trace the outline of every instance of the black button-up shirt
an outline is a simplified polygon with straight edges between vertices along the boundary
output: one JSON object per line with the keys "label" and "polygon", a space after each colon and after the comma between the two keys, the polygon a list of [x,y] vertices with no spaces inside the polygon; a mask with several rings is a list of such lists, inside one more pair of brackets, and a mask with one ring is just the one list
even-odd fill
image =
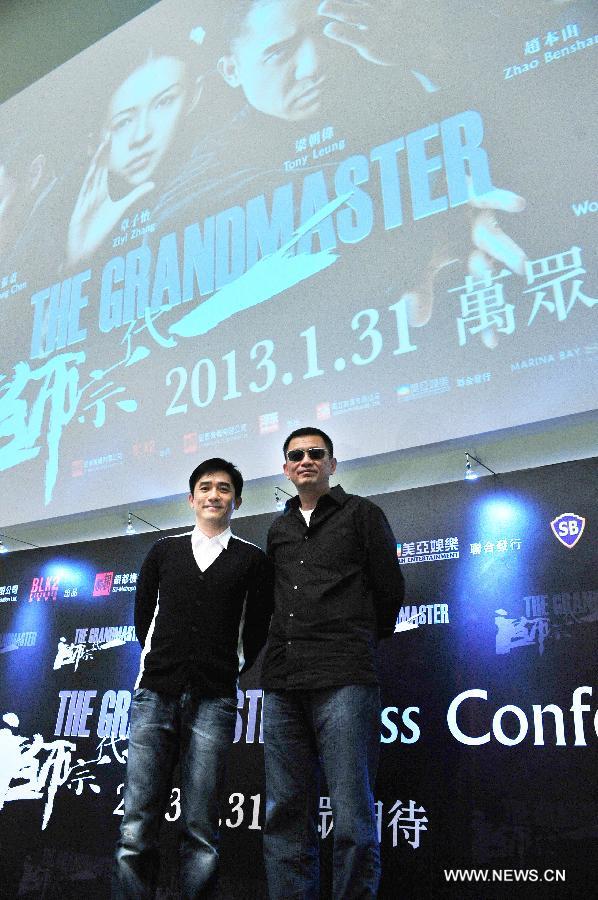
{"label": "black button-up shirt", "polygon": [[269,531],[267,552],[275,566],[275,605],[262,672],[262,685],[268,689],[306,689],[357,683],[368,684],[377,682],[375,647],[378,639],[392,635],[404,593],[403,577],[397,560],[395,539],[383,511],[367,499],[347,494],[337,485],[319,499],[308,526],[301,513],[298,496],[288,502],[283,515],[274,521]]}

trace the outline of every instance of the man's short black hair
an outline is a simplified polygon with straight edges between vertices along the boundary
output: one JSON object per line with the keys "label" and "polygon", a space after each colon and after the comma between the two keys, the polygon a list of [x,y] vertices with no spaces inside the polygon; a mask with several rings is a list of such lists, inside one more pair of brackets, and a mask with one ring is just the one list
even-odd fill
{"label": "man's short black hair", "polygon": [[200,463],[193,471],[189,479],[189,486],[190,492],[193,496],[195,485],[203,475],[220,471],[224,471],[230,476],[234,489],[236,498],[240,499],[242,494],[243,484],[243,477],[237,467],[232,463],[221,458],[211,458]]}
{"label": "man's short black hair", "polygon": [[331,459],[333,458],[333,444],[331,439],[327,434],[317,427],[303,427],[293,431],[286,439],[283,446],[283,454],[286,460],[287,451],[292,438],[314,435],[320,436],[324,441],[327,450]]}
{"label": "man's short black hair", "polygon": [[229,8],[224,16],[223,27],[223,32],[228,53],[232,52],[233,45],[236,40],[242,36],[247,26],[246,20],[252,9],[258,6],[262,3],[268,2],[268,0],[231,0]]}

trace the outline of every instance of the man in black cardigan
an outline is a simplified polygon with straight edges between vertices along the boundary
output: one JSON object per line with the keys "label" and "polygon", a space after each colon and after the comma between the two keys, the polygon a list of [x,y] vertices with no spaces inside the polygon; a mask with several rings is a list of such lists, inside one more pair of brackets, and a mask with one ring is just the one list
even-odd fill
{"label": "man in black cardigan", "polygon": [[174,767],[180,759],[181,842],[180,855],[181,893],[187,899],[206,895],[214,885],[218,861],[218,800],[223,782],[226,758],[233,739],[236,717],[236,688],[238,672],[250,668],[265,641],[271,612],[272,577],[264,552],[254,545],[233,536],[229,525],[234,510],[240,506],[243,480],[236,466],[216,457],[202,462],[190,476],[189,504],[195,513],[196,525],[192,532],[159,540],[150,551],[139,572],[135,602],[135,626],[143,651],[133,699],[121,837],[117,846],[113,893],[114,897],[142,898],[155,896],[159,859],[158,840],[160,824],[168,804]]}

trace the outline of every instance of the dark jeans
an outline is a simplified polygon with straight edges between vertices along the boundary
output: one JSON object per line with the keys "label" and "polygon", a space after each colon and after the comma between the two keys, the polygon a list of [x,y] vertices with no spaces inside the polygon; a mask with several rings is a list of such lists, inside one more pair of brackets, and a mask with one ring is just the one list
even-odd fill
{"label": "dark jeans", "polygon": [[290,691],[266,691],[264,699],[264,745],[266,776],[266,820],[264,834],[264,850],[270,900],[316,900],[319,896],[319,842],[318,838],[319,772],[323,771],[329,790],[333,819],[333,900],[376,897],[380,876],[380,858],[373,793],[379,750],[380,697],[378,686],[350,685],[336,688]]}
{"label": "dark jeans", "polygon": [[149,898],[155,895],[159,863],[159,829],[169,803],[173,771],[180,758],[180,794],[182,831],[180,842],[180,871],[181,897],[188,898],[206,896],[215,879],[218,861],[219,798],[224,779],[226,757],[232,744],[236,718],[236,698],[194,698],[187,690],[178,697],[170,697],[142,688],[135,691],[131,709],[131,721],[121,837],[117,845],[112,895],[117,898]]}

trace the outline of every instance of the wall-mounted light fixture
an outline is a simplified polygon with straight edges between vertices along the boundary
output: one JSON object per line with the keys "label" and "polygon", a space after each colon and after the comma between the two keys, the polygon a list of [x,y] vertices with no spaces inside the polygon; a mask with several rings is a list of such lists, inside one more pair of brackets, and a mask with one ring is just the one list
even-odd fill
{"label": "wall-mounted light fixture", "polygon": [[19,543],[35,549],[39,549],[39,545],[33,544],[29,542],[1,533],[0,534],[0,554],[10,553],[10,549],[3,543],[3,538],[7,538],[11,541],[15,541]]}
{"label": "wall-mounted light fixture", "polygon": [[125,535],[132,535],[136,534],[136,530],[131,519],[135,519],[142,522],[158,531],[162,531],[159,527],[139,516],[128,511],[128,515],[127,524],[125,531]]}
{"label": "wall-mounted light fixture", "polygon": [[470,481],[476,480],[479,476],[479,474],[471,463],[472,460],[478,465],[490,472],[495,477],[497,473],[470,453],[469,451],[465,451],[466,462],[465,466],[464,479]]}
{"label": "wall-mounted light fixture", "polygon": [[275,507],[277,511],[283,511],[286,503],[286,500],[282,497],[283,493],[286,497],[290,498],[293,496],[283,489],[279,487],[275,487],[274,490],[275,503]]}

